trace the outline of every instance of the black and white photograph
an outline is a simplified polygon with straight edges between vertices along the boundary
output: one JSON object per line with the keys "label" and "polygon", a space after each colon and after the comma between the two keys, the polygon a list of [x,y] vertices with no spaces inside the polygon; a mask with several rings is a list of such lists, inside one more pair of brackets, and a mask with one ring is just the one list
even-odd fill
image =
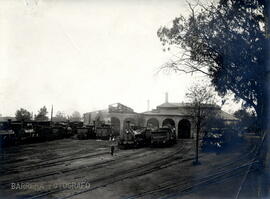
{"label": "black and white photograph", "polygon": [[0,199],[266,199],[270,197],[270,131],[270,1],[266,0],[0,0]]}

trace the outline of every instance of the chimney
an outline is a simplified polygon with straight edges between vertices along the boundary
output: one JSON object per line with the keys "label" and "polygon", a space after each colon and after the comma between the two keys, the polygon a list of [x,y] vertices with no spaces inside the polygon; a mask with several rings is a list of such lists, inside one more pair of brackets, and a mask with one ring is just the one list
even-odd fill
{"label": "chimney", "polygon": [[165,103],[168,103],[168,92],[166,92],[165,95]]}
{"label": "chimney", "polygon": [[53,106],[52,104],[51,113],[51,123],[53,119]]}
{"label": "chimney", "polygon": [[150,111],[150,100],[147,100],[147,111]]}

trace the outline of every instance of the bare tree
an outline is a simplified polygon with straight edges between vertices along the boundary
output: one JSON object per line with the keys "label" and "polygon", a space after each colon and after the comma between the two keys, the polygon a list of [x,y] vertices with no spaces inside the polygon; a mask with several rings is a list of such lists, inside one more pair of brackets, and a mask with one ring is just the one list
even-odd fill
{"label": "bare tree", "polygon": [[210,115],[214,114],[215,108],[218,106],[214,104],[216,101],[215,94],[212,88],[206,85],[196,84],[189,88],[186,94],[187,101],[188,100],[191,104],[191,113],[193,117],[195,123],[196,129],[196,146],[195,159],[194,163],[195,165],[199,164],[198,156],[199,148],[199,139],[202,128],[205,124]]}

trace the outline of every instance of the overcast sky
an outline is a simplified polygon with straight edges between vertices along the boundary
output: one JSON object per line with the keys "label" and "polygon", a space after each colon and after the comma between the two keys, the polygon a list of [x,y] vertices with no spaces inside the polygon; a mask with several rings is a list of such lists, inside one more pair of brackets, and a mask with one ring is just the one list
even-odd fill
{"label": "overcast sky", "polygon": [[0,114],[13,116],[17,109],[24,108],[35,114],[44,104],[50,110],[52,103],[54,107],[54,112],[61,111],[69,114],[76,110],[82,113],[106,107],[110,104],[119,102],[131,107],[138,112],[146,111],[148,98],[150,101],[150,107],[154,108],[164,102],[165,91],[169,93],[169,102],[184,102],[185,90],[198,78],[185,74],[175,74],[167,75],[162,73],[156,74],[157,70],[170,56],[163,52],[161,44],[156,34],[159,27],[168,24],[178,15],[187,13],[186,1],[174,0],[85,0],[0,0],[0,23],[1,27],[0,38],[1,47],[0,56],[1,65],[0,74]]}

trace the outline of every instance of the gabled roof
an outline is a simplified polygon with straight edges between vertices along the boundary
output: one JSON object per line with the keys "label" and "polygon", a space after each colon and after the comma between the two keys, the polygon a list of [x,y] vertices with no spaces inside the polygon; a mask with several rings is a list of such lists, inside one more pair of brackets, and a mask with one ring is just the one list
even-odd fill
{"label": "gabled roof", "polygon": [[[183,108],[192,107],[195,105],[191,103],[172,103],[166,102],[162,104],[156,107],[158,108],[156,109],[161,108]],[[201,107],[217,108],[221,108],[217,105],[213,104],[201,104]]]}
{"label": "gabled roof", "polygon": [[[194,106],[190,103],[169,103],[167,102],[157,106],[157,109],[154,109],[150,111],[143,112],[142,114],[146,115],[159,116],[163,115],[170,116],[190,116],[192,115],[190,107],[191,108]],[[202,108],[209,108],[214,111],[213,114],[215,113],[216,115],[225,120],[230,121],[237,121],[238,119],[232,115],[225,112],[217,105],[207,104],[201,104]]]}
{"label": "gabled roof", "polygon": [[179,108],[175,107],[178,109],[154,109],[151,111],[147,111],[142,113],[142,114],[147,115],[151,115],[156,116],[154,115],[158,116],[160,115],[177,116],[188,116],[190,115],[190,111],[187,109],[183,108]]}
{"label": "gabled roof", "polygon": [[167,108],[178,107],[191,106],[191,104],[189,103],[172,103],[166,102],[162,104],[156,107],[159,108]]}

